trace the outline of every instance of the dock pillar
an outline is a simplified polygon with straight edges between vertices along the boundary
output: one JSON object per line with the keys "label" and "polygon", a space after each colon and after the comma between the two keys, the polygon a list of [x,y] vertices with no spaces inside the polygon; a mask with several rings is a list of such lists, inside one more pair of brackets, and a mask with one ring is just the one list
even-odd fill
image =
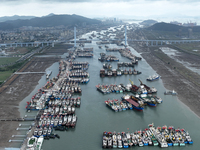
{"label": "dock pillar", "polygon": [[26,43],[26,47],[28,47],[28,43]]}
{"label": "dock pillar", "polygon": [[54,47],[54,42],[52,42],[52,47]]}
{"label": "dock pillar", "polygon": [[146,46],[148,46],[148,41],[146,41]]}
{"label": "dock pillar", "polygon": [[125,46],[127,46],[127,28],[125,24]]}
{"label": "dock pillar", "polygon": [[25,140],[9,140],[9,142],[23,142]]}
{"label": "dock pillar", "polygon": [[76,27],[74,27],[74,47],[76,47]]}
{"label": "dock pillar", "polygon": [[156,47],[158,45],[158,41],[156,41]]}
{"label": "dock pillar", "polygon": [[26,135],[12,135],[12,137],[26,137]]}
{"label": "dock pillar", "polygon": [[151,46],[153,46],[153,41],[151,41]]}

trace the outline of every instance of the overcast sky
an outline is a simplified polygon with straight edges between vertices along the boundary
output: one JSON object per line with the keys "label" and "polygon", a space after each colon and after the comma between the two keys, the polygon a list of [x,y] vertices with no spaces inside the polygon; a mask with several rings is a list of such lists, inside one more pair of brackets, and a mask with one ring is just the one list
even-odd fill
{"label": "overcast sky", "polygon": [[170,17],[172,21],[177,18],[184,17],[199,17],[200,11],[200,0],[0,0],[1,3],[0,8],[0,17],[5,16],[19,15],[34,16],[43,16],[47,15],[51,13],[60,14],[75,14],[84,16],[92,18],[97,17],[115,17],[120,18],[124,17],[126,18],[128,17],[133,19],[144,18],[157,18],[162,20],[162,16],[163,18]]}

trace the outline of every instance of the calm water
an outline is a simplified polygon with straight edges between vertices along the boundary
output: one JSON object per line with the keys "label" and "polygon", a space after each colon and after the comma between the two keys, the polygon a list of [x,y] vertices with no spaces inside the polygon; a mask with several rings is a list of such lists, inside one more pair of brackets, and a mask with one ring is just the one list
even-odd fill
{"label": "calm water", "polygon": [[[183,149],[198,150],[200,130],[199,132],[200,119],[174,96],[168,95],[166,96],[163,94],[166,89],[164,87],[161,79],[154,82],[146,82],[147,77],[156,73],[146,62],[143,58],[135,68],[135,69],[142,72],[142,74],[136,76],[132,75],[125,75],[120,77],[102,78],[99,77],[99,72],[102,67],[103,63],[97,60],[101,52],[105,52],[105,48],[99,49],[95,41],[90,44],[86,44],[85,47],[94,47],[94,57],[89,59],[81,58],[75,61],[88,61],[90,64],[88,72],[90,73],[90,82],[86,85],[81,85],[82,91],[82,100],[81,107],[76,109],[76,112],[78,119],[75,129],[70,129],[64,132],[54,131],[60,135],[60,139],[55,139],[45,140],[43,146],[43,150],[62,150],[66,149],[71,150],[100,150],[102,142],[102,133],[105,131],[117,132],[142,130],[148,126],[148,124],[153,122],[155,126],[172,125],[176,128],[184,128],[188,130],[194,142],[194,145],[187,145],[184,147],[170,147],[166,149]],[[115,93],[104,95],[96,90],[95,85],[100,83],[109,84],[119,84],[121,83],[128,84],[130,78],[136,85],[140,85],[139,79],[149,86],[157,87],[158,91],[157,95],[163,99],[163,103],[154,108],[146,106],[143,112],[138,112],[134,110],[130,110],[115,113],[105,105],[104,101],[109,98],[111,99],[115,98],[120,99],[123,94],[115,94]],[[22,113],[22,117],[25,113],[25,102],[29,100],[36,91],[47,82],[44,75],[35,89],[35,90],[20,103],[20,109]],[[51,78],[57,75],[58,71],[58,63],[55,63],[49,68],[53,70]],[[107,52],[108,53],[117,56],[122,61],[128,62],[129,60],[123,57],[117,52]],[[133,147],[129,149],[161,149],[158,147]],[[112,62],[113,69],[117,67],[117,62]],[[132,49],[132,53],[141,56],[136,51]],[[116,47],[116,45],[109,45],[109,47]]]}

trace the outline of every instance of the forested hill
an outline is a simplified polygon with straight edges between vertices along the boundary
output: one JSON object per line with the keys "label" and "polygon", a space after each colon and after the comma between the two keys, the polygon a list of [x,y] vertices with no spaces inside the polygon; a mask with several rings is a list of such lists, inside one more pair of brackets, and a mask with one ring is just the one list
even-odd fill
{"label": "forested hill", "polygon": [[173,24],[162,22],[161,23],[157,23],[147,28],[148,30],[152,30],[165,31],[180,31],[178,30],[184,31],[188,31],[188,29],[192,29],[193,32],[200,32],[200,26],[186,27]]}
{"label": "forested hill", "polygon": [[102,23],[101,22],[101,21],[94,19],[92,19],[77,15],[53,15],[49,16],[41,17],[37,17],[30,19],[22,20],[22,19],[6,21],[7,22],[0,22],[0,30],[9,30],[22,27],[23,26],[41,27],[51,27],[63,25],[66,26],[73,26],[78,25],[78,26],[83,24],[83,23],[87,25],[96,24]]}

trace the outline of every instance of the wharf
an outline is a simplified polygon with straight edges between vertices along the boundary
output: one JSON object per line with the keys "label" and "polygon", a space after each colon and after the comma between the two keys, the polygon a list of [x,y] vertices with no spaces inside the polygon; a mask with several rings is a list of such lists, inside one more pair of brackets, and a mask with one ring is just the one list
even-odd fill
{"label": "wharf", "polygon": [[37,119],[33,118],[17,118],[13,119],[0,119],[0,121],[35,121]]}

